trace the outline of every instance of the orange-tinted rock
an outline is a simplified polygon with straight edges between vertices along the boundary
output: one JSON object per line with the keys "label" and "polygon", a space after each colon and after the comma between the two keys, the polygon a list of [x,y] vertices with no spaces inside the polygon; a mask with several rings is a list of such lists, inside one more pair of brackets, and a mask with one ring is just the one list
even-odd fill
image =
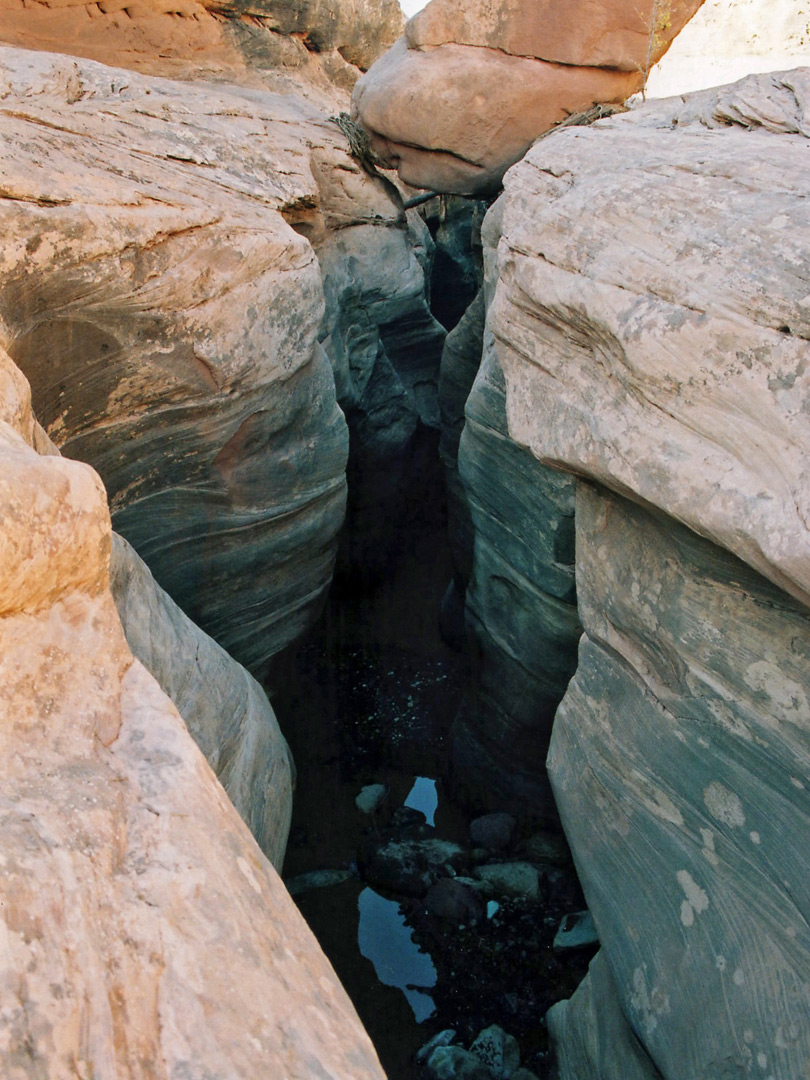
{"label": "orange-tinted rock", "polygon": [[636,72],[645,68],[650,58],[655,63],[703,1],[697,0],[574,0],[475,0],[433,0],[406,25],[405,38],[410,48],[420,48],[453,42],[459,44],[497,49],[512,55],[530,57],[567,65],[607,67]]}
{"label": "orange-tinted rock", "polygon": [[573,113],[589,108],[595,101],[619,103],[639,88],[641,77],[638,73],[553,64],[485,49],[449,44],[424,50],[408,49],[403,38],[358,83],[352,103],[364,126],[372,133],[372,147],[387,165],[397,168],[401,179],[412,186],[462,194],[476,194],[497,188],[506,169],[522,157],[537,135]]}
{"label": "orange-tinted rock", "polygon": [[618,4],[580,0],[567,5],[548,0],[434,0],[406,26],[405,34],[359,81],[354,92],[354,112],[371,135],[373,149],[388,166],[397,168],[401,179],[412,186],[469,195],[496,191],[507,168],[521,158],[535,139],[571,114],[585,111],[595,104],[620,103],[641,88],[651,64],[657,61],[703,0],[622,0]]}
{"label": "orange-tinted rock", "polygon": [[0,41],[14,46],[66,53],[141,71],[183,78],[215,77],[259,85],[279,74],[302,75],[328,93],[333,82],[347,90],[380,53],[395,40],[402,27],[402,14],[397,0],[175,0],[104,0],[88,3],[78,0],[45,0],[29,4],[26,0],[0,0]]}

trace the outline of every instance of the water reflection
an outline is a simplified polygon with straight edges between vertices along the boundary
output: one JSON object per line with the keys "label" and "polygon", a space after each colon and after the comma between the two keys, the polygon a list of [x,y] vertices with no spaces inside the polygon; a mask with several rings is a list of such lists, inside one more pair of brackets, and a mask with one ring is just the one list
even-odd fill
{"label": "water reflection", "polygon": [[404,803],[405,807],[414,809],[424,814],[426,818],[426,823],[430,826],[435,826],[434,817],[438,804],[438,796],[436,784],[436,780],[425,777],[417,776],[413,786]]}
{"label": "water reflection", "polygon": [[435,986],[437,974],[430,956],[420,950],[414,941],[397,902],[383,897],[367,886],[362,891],[358,899],[359,916],[358,941],[360,952],[373,964],[377,977],[382,984],[400,989],[408,1000],[417,1023],[423,1022],[435,1012],[433,998],[424,990]]}

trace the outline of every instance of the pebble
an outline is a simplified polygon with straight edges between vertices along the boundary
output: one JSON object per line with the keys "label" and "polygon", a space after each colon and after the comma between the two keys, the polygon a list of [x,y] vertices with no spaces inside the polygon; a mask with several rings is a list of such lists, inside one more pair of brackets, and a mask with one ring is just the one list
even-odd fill
{"label": "pebble", "polygon": [[444,1029],[435,1035],[416,1052],[415,1059],[418,1063],[426,1060],[436,1048],[451,1045],[457,1034],[455,1029]]}
{"label": "pebble", "polygon": [[554,949],[575,949],[598,944],[598,935],[590,911],[585,911],[569,914],[563,917],[553,943]]}
{"label": "pebble", "polygon": [[474,847],[481,847],[498,852],[505,851],[511,844],[516,825],[516,819],[510,814],[503,812],[495,812],[477,818],[472,821],[469,829],[471,842]]}
{"label": "pebble", "polygon": [[355,799],[355,804],[358,810],[365,814],[373,814],[379,807],[387,794],[387,787],[382,784],[371,784],[363,787]]}
{"label": "pebble", "polygon": [[540,876],[537,868],[529,863],[521,862],[490,864],[477,867],[473,871],[475,878],[490,882],[497,893],[515,897],[523,897],[536,901],[540,899]]}
{"label": "pebble", "polygon": [[497,1025],[492,1025],[478,1034],[470,1047],[470,1052],[479,1058],[497,1080],[509,1080],[520,1065],[520,1052],[517,1040]]}
{"label": "pebble", "polygon": [[296,896],[312,889],[333,886],[352,879],[357,876],[350,870],[318,870],[301,874],[284,882],[288,892],[292,896]]}

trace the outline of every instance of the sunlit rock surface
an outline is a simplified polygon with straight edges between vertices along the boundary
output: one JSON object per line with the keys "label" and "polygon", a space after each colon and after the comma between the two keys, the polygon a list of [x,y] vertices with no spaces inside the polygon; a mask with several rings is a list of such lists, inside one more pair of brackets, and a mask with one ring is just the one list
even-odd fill
{"label": "sunlit rock surface", "polygon": [[150,74],[192,79],[205,78],[280,89],[307,89],[315,97],[329,98],[337,88],[350,89],[359,75],[400,35],[403,16],[397,0],[266,0],[107,0],[97,3],[84,0],[43,0],[34,4],[19,0],[4,0],[0,6],[0,41],[16,46],[71,54]]}
{"label": "sunlit rock surface", "polygon": [[354,89],[353,109],[372,137],[372,147],[383,161],[397,169],[402,180],[413,186],[468,195],[497,190],[506,169],[521,158],[535,139],[568,115],[586,110],[596,103],[621,103],[641,87],[652,63],[658,60],[703,0],[674,0],[593,4],[588,0],[561,5],[549,0],[473,0],[433,0],[407,24],[404,36],[372,66]]}
{"label": "sunlit rock surface", "polygon": [[810,64],[810,8],[793,0],[705,0],[704,4],[660,63],[652,68],[647,86],[647,96],[660,97],[697,90],[738,80],[749,74],[781,70]]}
{"label": "sunlit rock surface", "polygon": [[109,588],[110,521],[102,482],[88,465],[35,453],[31,441],[47,448],[33,421],[24,381],[0,351],[0,506],[4,523],[0,538],[0,720],[3,734],[0,913],[4,944],[0,994],[0,1069],[4,1076],[65,1078],[86,1075],[152,1080],[158,1076],[257,1076],[270,1071],[303,1080],[316,1076],[383,1079],[376,1056],[334,974],[277,877],[233,808],[173,706],[127,645]]}
{"label": "sunlit rock surface", "polygon": [[806,779],[810,765],[810,588],[808,389],[810,229],[806,209],[810,73],[805,69],[654,105],[579,131],[559,132],[536,146],[507,177],[496,293],[488,318],[506,378],[510,436],[529,445],[540,461],[597,481],[614,495],[581,484],[577,502],[577,587],[584,633],[577,672],[555,720],[549,766],[560,811],[603,947],[602,957],[573,1000],[550,1014],[563,1080],[744,1076],[756,1071],[784,1080],[805,1074],[810,1057],[810,946],[806,889],[810,809]]}

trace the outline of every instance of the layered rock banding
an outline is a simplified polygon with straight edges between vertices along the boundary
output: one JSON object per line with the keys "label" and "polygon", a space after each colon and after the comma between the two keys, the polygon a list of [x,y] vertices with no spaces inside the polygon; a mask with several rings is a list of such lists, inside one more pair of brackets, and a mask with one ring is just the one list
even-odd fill
{"label": "layered rock banding", "polygon": [[84,0],[44,0],[30,5],[23,0],[5,0],[0,8],[0,40],[9,45],[66,53],[140,71],[145,74],[197,79],[203,77],[307,92],[319,99],[334,97],[336,89],[349,90],[358,76],[401,33],[402,14],[397,0],[341,0],[338,4],[319,0],[215,0],[102,0],[101,4]]}
{"label": "layered rock banding", "polygon": [[679,1080],[762,1071],[782,1080],[804,1074],[810,1055],[810,954],[804,884],[807,878],[810,660],[807,393],[810,240],[805,209],[810,71],[802,69],[660,104],[544,140],[508,175],[498,259],[499,282],[488,320],[506,379],[510,435],[530,446],[540,461],[598,481],[613,493],[581,484],[577,502],[577,582],[584,630],[579,667],[555,721],[548,765],[560,811],[604,951],[573,1000],[551,1011],[563,1080],[630,1076]]}
{"label": "layered rock banding", "polygon": [[335,400],[331,368],[317,340],[323,313],[321,274],[311,247],[281,216],[312,215],[318,190],[309,165],[309,151],[296,125],[332,148],[342,136],[299,100],[169,83],[65,58],[3,49],[3,218],[6,240],[0,257],[1,303],[6,346],[31,380],[38,416],[63,451],[97,466],[107,487],[116,526],[147,561],[159,582],[190,615],[236,657],[254,668],[294,638],[315,616],[329,583],[345,501],[346,427]]}
{"label": "layered rock banding", "polygon": [[0,500],[4,525],[0,538],[0,718],[3,734],[3,868],[0,885],[4,948],[0,998],[3,1027],[0,1060],[5,1077],[99,1075],[149,1079],[159,1076],[259,1075],[269,1067],[301,1080],[322,1076],[383,1078],[372,1048],[337,980],[273,870],[227,799],[170,701],[127,646],[109,588],[111,529],[103,486],[92,468],[57,456],[39,456],[30,443],[48,448],[33,420],[25,382],[0,350]]}
{"label": "layered rock banding", "polygon": [[596,103],[620,103],[641,88],[651,64],[658,60],[703,0],[628,0],[617,5],[596,5],[586,0],[573,4],[516,0],[498,4],[487,0],[433,0],[406,25],[405,35],[358,81],[353,98],[355,112],[372,137],[372,147],[383,162],[397,169],[402,180],[413,186],[468,195],[497,190],[506,169],[522,157],[534,139],[568,116],[591,108]]}

